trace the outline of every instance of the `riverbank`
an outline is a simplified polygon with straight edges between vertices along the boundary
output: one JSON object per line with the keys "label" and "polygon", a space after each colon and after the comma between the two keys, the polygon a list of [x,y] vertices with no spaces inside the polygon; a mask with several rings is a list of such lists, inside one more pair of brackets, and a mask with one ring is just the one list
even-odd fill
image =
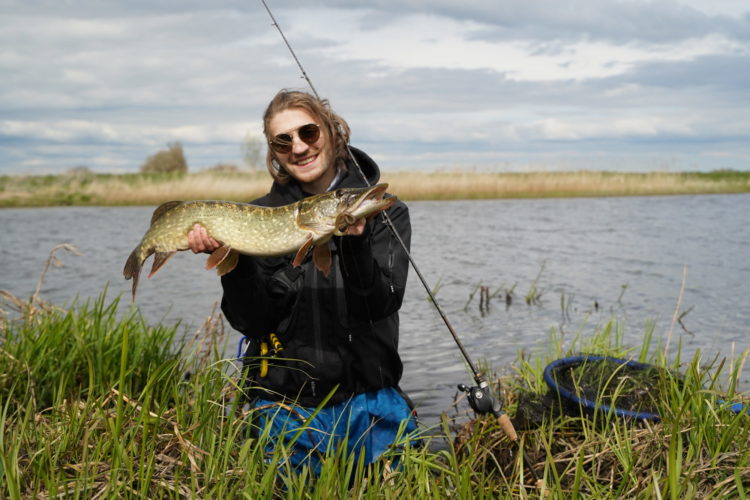
{"label": "riverbank", "polygon": [[[708,364],[697,355],[691,360],[668,361],[663,355],[668,349],[647,330],[641,346],[623,346],[618,326],[610,321],[589,338],[550,335],[547,352],[521,354],[510,373],[496,380],[502,381],[502,400],[520,435],[519,451],[490,416],[479,417],[454,430],[446,417],[439,428],[423,429],[424,439],[445,439],[443,448],[412,446],[408,435],[378,463],[367,469],[355,459],[327,450],[320,475],[314,478],[307,470],[292,472],[284,459],[290,451],[280,447],[266,454],[267,432],[249,433],[252,416],[232,402],[237,393],[237,370],[233,360],[221,358],[224,328],[220,318],[213,316],[197,334],[174,349],[175,327],[146,324],[136,310],[122,319],[115,314],[118,304],[102,294],[98,299],[63,310],[38,298],[20,300],[0,290],[0,498],[164,498],[501,498],[745,498],[750,482],[750,417],[729,411],[721,399],[739,400],[735,390],[744,357]],[[665,369],[651,395],[662,421],[638,423],[620,418],[612,412],[562,411],[557,396],[549,397],[541,373],[549,361],[578,352],[593,352],[651,363]],[[611,398],[623,393],[626,382],[613,384]],[[395,470],[388,466],[398,459],[400,466]]]}
{"label": "riverbank", "polygon": [[[468,199],[631,196],[748,193],[750,189],[750,171],[721,170],[707,173],[695,172],[672,173],[664,172],[636,173],[592,171],[509,173],[449,172],[384,172],[381,180],[390,184],[389,191],[405,200],[445,200]],[[39,176],[0,176],[0,207],[86,206],[156,205],[168,200],[218,199],[246,202],[267,192],[270,182],[267,172],[223,173],[205,171],[189,174],[104,174],[86,173]]]}

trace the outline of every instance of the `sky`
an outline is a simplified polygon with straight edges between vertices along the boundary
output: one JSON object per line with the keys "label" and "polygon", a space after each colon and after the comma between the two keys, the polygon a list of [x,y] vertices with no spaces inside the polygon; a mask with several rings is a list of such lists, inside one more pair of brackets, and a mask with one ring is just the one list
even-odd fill
{"label": "sky", "polygon": [[[497,172],[574,170],[643,171],[708,171],[718,169],[750,170],[750,3],[745,0],[450,0],[323,0],[316,2],[266,1],[318,92],[352,126],[352,144],[367,151],[385,171],[463,169]],[[182,143],[191,172],[223,163],[242,164],[242,145],[247,137],[260,137],[262,111],[279,88],[307,89],[307,84],[260,0],[131,0],[127,2],[100,0],[0,0],[0,175],[61,173],[82,165],[98,172],[136,172],[147,157],[173,142]]]}

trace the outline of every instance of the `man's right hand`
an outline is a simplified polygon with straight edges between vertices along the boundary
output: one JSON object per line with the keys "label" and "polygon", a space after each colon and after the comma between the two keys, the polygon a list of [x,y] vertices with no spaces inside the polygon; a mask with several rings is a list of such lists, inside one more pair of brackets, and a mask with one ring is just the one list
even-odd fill
{"label": "man's right hand", "polygon": [[205,228],[199,224],[195,224],[192,230],[188,234],[188,243],[189,249],[193,251],[193,253],[211,253],[223,245],[209,236]]}

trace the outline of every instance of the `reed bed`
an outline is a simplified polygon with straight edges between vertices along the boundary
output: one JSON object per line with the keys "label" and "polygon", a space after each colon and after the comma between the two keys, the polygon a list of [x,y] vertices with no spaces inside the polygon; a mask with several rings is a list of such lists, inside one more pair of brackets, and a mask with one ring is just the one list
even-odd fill
{"label": "reed bed", "polygon": [[[406,200],[449,199],[522,198],[592,196],[666,195],[750,192],[750,173],[727,170],[705,173],[669,173],[665,172],[635,173],[589,171],[515,173],[485,173],[461,171],[449,172],[385,172],[382,180],[391,184],[389,191]],[[0,176],[0,207],[21,206],[93,205],[154,205],[171,200],[218,199],[244,202],[264,194],[270,188],[270,178],[266,172],[238,172],[234,173],[205,171],[191,174],[131,174],[115,175],[86,173],[54,176]]]}
{"label": "reed bed", "polygon": [[[266,429],[252,430],[252,414],[238,404],[238,370],[232,359],[223,359],[225,333],[222,319],[213,312],[197,333],[180,339],[177,326],[147,325],[136,309],[117,315],[119,299],[107,300],[105,290],[98,299],[64,308],[46,304],[40,297],[23,301],[5,292],[0,295],[0,431],[0,498],[473,498],[744,498],[750,485],[750,416],[729,412],[722,400],[743,400],[736,387],[743,360],[703,360],[699,354],[688,360],[668,359],[650,329],[645,332],[642,345],[630,348],[622,343],[622,329],[614,321],[602,326],[592,336],[568,338],[551,330],[547,353],[521,354],[514,366],[497,377],[497,390],[520,434],[520,450],[514,446],[491,417],[471,418],[454,435],[446,416],[440,429],[424,429],[423,440],[446,440],[444,449],[411,445],[416,436],[405,436],[381,461],[370,466],[331,450],[325,451],[322,472],[315,478],[307,470],[293,471],[284,463],[289,450],[279,447],[268,453]],[[567,409],[546,388],[541,375],[548,361],[577,352],[593,352],[652,363],[683,375],[665,378],[658,403],[662,422],[637,424],[609,414]]]}
{"label": "reed bed", "polygon": [[514,198],[575,197],[606,196],[660,195],[750,192],[750,175],[679,173],[654,172],[650,173],[634,173],[587,171],[566,172],[492,173],[452,172],[428,173],[404,172],[393,174],[384,174],[384,180],[391,183],[391,191],[407,199],[457,199]]}
{"label": "reed bed", "polygon": [[89,205],[93,206],[112,205],[155,205],[172,200],[218,199],[246,202],[267,192],[270,185],[268,174],[254,173],[224,173],[203,172],[192,174],[143,174],[109,175],[103,174],[32,177],[0,177],[0,206],[50,206]]}

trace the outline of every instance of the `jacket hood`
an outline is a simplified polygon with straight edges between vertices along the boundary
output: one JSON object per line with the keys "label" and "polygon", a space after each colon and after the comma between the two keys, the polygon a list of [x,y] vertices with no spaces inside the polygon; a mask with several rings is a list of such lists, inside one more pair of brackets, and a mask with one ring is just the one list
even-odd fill
{"label": "jacket hood", "polygon": [[[380,173],[378,165],[363,151],[350,146],[350,149],[360,169],[367,179],[367,182],[364,182],[358,168],[350,158],[346,159],[347,170],[341,173],[341,177],[335,181],[331,189],[342,187],[365,187],[369,185],[377,184],[380,178]],[[268,206],[279,206],[296,202],[310,195],[310,193],[304,192],[296,181],[293,180],[285,184],[280,184],[274,181],[269,194],[257,200],[256,203]]]}
{"label": "jacket hood", "polygon": [[[347,171],[343,173],[342,179],[331,188],[344,187],[365,187],[369,185],[374,185],[378,183],[380,179],[380,171],[378,165],[363,151],[353,147],[349,147],[359,167],[359,170],[351,159],[347,159]],[[360,168],[363,175],[368,179],[365,183],[360,172]]]}

